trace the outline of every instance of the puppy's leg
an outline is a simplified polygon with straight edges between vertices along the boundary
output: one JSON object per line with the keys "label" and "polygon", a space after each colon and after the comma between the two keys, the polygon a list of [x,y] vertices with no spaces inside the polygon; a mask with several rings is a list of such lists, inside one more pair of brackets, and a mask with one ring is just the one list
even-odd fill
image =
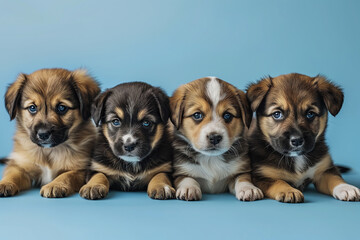
{"label": "puppy's leg", "polygon": [[335,198],[339,200],[346,201],[360,201],[360,192],[359,188],[356,187],[346,183],[342,178],[337,172],[336,170],[331,169],[320,175],[320,177],[316,179],[314,183],[317,190],[322,193],[329,195],[331,195]]}
{"label": "puppy's leg", "polygon": [[289,184],[282,180],[263,179],[261,180],[255,179],[254,181],[255,185],[256,185],[262,190],[266,197],[277,200],[277,201],[289,203],[299,203],[304,202],[304,197],[301,191],[290,186]]}
{"label": "puppy's leg", "polygon": [[194,179],[190,177],[180,176],[175,179],[175,186],[177,190],[176,191],[176,198],[179,199],[189,201],[194,201],[201,200],[202,196],[201,188],[199,183]]}
{"label": "puppy's leg", "polygon": [[102,173],[95,173],[91,178],[86,185],[83,186],[80,190],[80,196],[84,198],[93,200],[105,198],[108,194],[110,185],[108,180],[106,176]]}
{"label": "puppy's leg", "polygon": [[147,192],[149,197],[155,199],[160,199],[162,200],[167,199],[171,199],[175,197],[175,190],[172,186],[170,181],[166,173],[159,173],[153,177],[150,181],[148,185]]}
{"label": "puppy's leg", "polygon": [[3,178],[0,182],[0,197],[5,197],[12,196],[16,194],[20,191],[22,191],[30,188],[31,186],[31,179],[28,173],[27,173],[22,169],[14,165],[8,165],[5,169]]}
{"label": "puppy's leg", "polygon": [[251,181],[251,177],[250,173],[245,173],[240,175],[235,178],[235,181],[230,182],[229,187],[229,191],[236,196],[237,199],[243,201],[252,201],[261,199],[265,198],[261,190],[255,186],[253,184]]}
{"label": "puppy's leg", "polygon": [[85,171],[68,171],[63,173],[58,176],[51,182],[43,186],[40,191],[41,196],[49,198],[59,198],[68,196],[74,193],[79,191],[79,190],[85,183]]}

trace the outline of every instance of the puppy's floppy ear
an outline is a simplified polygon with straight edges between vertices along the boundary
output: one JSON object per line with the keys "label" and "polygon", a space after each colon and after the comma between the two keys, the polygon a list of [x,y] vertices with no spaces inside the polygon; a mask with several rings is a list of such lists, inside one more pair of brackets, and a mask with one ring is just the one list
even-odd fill
{"label": "puppy's floppy ear", "polygon": [[182,85],[174,92],[172,97],[170,97],[170,106],[171,114],[170,118],[172,123],[174,124],[177,129],[179,129],[182,122],[184,111],[184,103],[186,96],[186,89],[185,85]]}
{"label": "puppy's floppy ear", "polygon": [[246,96],[250,103],[251,109],[254,113],[257,110],[264,98],[270,89],[272,85],[272,79],[270,76],[262,79],[256,83],[251,84],[247,89],[247,91]]}
{"label": "puppy's floppy ear", "polygon": [[334,116],[336,116],[340,110],[342,106],[344,99],[344,95],[342,89],[338,86],[337,86],[325,78],[324,76],[319,75],[314,78],[314,84],[317,88],[324,101],[325,105],[330,113]]}
{"label": "puppy's floppy ear", "polygon": [[100,96],[97,96],[92,105],[91,114],[94,121],[97,127],[99,126],[101,120],[103,120],[105,111],[105,105],[107,98],[111,95],[111,91],[107,90],[99,95]]}
{"label": "puppy's floppy ear", "polygon": [[166,124],[169,118],[170,114],[169,98],[164,91],[160,88],[155,88],[155,87],[150,89],[150,93],[154,98],[156,100],[159,111],[160,112],[161,120]]}
{"label": "puppy's floppy ear", "polygon": [[237,96],[241,110],[241,114],[244,125],[248,127],[246,128],[249,128],[252,120],[252,113],[253,113],[250,107],[250,105],[245,93],[241,90],[237,89]]}
{"label": "puppy's floppy ear", "polygon": [[100,92],[100,88],[98,83],[83,69],[79,69],[72,72],[70,81],[79,101],[80,107],[80,111],[83,118],[85,120],[89,119],[91,115],[91,107],[92,103],[95,98]]}
{"label": "puppy's floppy ear", "polygon": [[10,116],[10,120],[13,120],[16,116],[19,106],[21,99],[23,89],[27,81],[27,75],[25,74],[20,74],[14,83],[11,84],[7,89],[7,91],[5,95],[5,106]]}

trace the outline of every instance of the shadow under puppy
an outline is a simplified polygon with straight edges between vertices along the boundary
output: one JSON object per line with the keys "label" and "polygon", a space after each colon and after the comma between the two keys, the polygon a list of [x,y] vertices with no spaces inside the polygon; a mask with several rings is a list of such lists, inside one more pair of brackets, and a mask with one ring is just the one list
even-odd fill
{"label": "shadow under puppy", "polygon": [[250,85],[247,92],[247,96],[251,103],[252,110],[256,112],[256,123],[254,120],[250,132],[250,137],[249,141],[253,172],[254,183],[264,191],[265,196],[283,202],[296,203],[305,201],[302,191],[309,183],[313,183],[319,192],[330,195],[337,199],[347,201],[360,201],[360,189],[346,183],[334,165],[325,141],[325,133],[329,111],[333,116],[337,115],[343,105],[343,92],[340,88],[321,76],[311,77],[294,73],[280,76],[273,78],[269,77]]}
{"label": "shadow under puppy", "polygon": [[174,173],[176,192],[176,198],[184,200],[201,200],[202,192],[209,193],[219,193],[229,191],[235,195],[239,200],[250,201],[263,198],[262,191],[251,183],[250,162],[247,143],[243,136],[246,127],[250,125],[252,115],[245,93],[226,82],[214,77],[207,77],[193,81],[178,88],[170,99],[172,128],[172,132],[174,152]]}
{"label": "shadow under puppy", "polygon": [[91,177],[86,185],[81,188],[80,195],[88,199],[102,199],[108,194],[109,188],[125,191],[138,191],[147,189],[149,197],[157,199],[168,199],[174,197],[175,191],[168,176],[172,171],[172,148],[168,138],[167,127],[170,112],[168,96],[160,89],[141,82],[134,82],[121,84],[104,92],[96,99],[93,111],[93,118],[99,129],[99,135],[91,166]]}
{"label": "shadow under puppy", "polygon": [[70,71],[63,69],[43,69],[30,74],[20,74],[16,81],[8,87],[5,97],[5,105],[12,121],[16,117],[16,132],[14,136],[14,146],[13,151],[7,159],[7,163],[2,180],[0,182],[0,197],[13,196],[20,191],[28,189],[33,185],[43,185],[40,192],[43,197],[64,197],[78,191],[85,182],[85,169],[89,166],[91,151],[95,143],[96,129],[90,119],[92,101],[101,90],[95,80],[87,74],[85,70]]}

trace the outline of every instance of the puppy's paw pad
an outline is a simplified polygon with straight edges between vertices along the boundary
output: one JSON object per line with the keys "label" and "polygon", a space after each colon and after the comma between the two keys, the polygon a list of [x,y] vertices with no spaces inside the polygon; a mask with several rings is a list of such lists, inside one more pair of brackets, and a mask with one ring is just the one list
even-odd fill
{"label": "puppy's paw pad", "polygon": [[202,193],[200,188],[195,186],[191,186],[189,187],[181,187],[177,189],[176,194],[176,198],[181,200],[190,201],[196,201],[201,200],[202,196]]}
{"label": "puppy's paw pad", "polygon": [[278,192],[275,196],[275,200],[282,202],[289,203],[300,203],[304,202],[304,197],[302,193],[302,192],[294,188],[290,188],[290,189],[280,192]]}
{"label": "puppy's paw pad", "polygon": [[334,188],[333,191],[333,195],[336,199],[344,201],[360,201],[360,192],[359,188],[356,187],[349,184],[340,184]]}
{"label": "puppy's paw pad", "polygon": [[236,197],[238,200],[245,201],[252,201],[259,200],[264,198],[263,192],[258,188],[252,184],[250,183],[246,183],[236,189]]}
{"label": "puppy's paw pad", "polygon": [[109,191],[108,187],[102,184],[98,184],[94,185],[85,185],[81,188],[79,192],[80,196],[86,199],[94,200],[101,199],[106,197]]}
{"label": "puppy's paw pad", "polygon": [[150,198],[162,200],[169,199],[171,199],[175,197],[175,189],[172,187],[168,185],[158,185],[160,186],[156,186],[150,189],[148,189],[148,195]]}
{"label": "puppy's paw pad", "polygon": [[41,188],[40,193],[42,197],[51,198],[62,198],[70,195],[71,193],[71,191],[65,186],[61,184],[56,184],[50,183],[46,185],[45,185]]}
{"label": "puppy's paw pad", "polygon": [[0,185],[0,197],[9,197],[14,195],[18,193],[19,191],[17,185],[11,182],[1,182]]}

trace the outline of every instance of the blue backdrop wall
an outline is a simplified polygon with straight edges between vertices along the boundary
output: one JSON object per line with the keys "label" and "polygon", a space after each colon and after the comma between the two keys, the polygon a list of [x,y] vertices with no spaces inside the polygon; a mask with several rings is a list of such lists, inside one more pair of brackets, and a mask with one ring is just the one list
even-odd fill
{"label": "blue backdrop wall", "polygon": [[[179,85],[204,76],[214,75],[227,81],[244,90],[248,83],[269,74],[275,76],[286,73],[297,72],[313,76],[319,73],[324,74],[344,88],[345,100],[343,108],[337,117],[329,119],[328,139],[335,162],[349,165],[360,170],[358,150],[360,127],[360,83],[358,79],[360,64],[360,2],[347,0],[343,1],[287,1],[283,0],[269,1],[265,0],[245,1],[169,1],[147,0],[129,1],[64,1],[1,1],[0,16],[0,91],[2,96],[5,92],[6,86],[13,81],[19,72],[30,73],[40,68],[61,67],[71,69],[85,67],[101,82],[104,89],[126,81],[145,81],[163,88],[170,94]],[[6,155],[11,151],[14,126],[10,121],[1,98],[0,109],[1,135],[0,155]]]}

